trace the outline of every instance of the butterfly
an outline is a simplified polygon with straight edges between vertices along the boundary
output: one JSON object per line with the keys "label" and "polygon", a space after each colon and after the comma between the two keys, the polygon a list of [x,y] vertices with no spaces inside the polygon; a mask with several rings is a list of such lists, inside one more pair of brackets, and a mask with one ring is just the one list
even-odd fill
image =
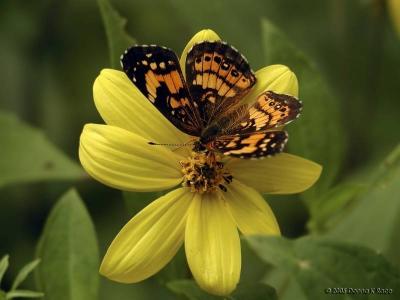
{"label": "butterfly", "polygon": [[198,138],[194,145],[194,151],[208,151],[217,152],[230,156],[244,158],[261,158],[281,152],[286,144],[288,137],[287,133],[278,128],[293,120],[299,115],[302,105],[300,101],[294,97],[269,91],[263,93],[257,97],[252,105],[240,103],[244,96],[249,92],[256,82],[256,78],[247,61],[235,48],[222,41],[204,41],[193,46],[187,54],[185,65],[186,81],[183,75],[177,56],[171,49],[154,45],[146,45],[130,47],[121,57],[121,64],[124,71],[130,79],[154,106],[177,128],[187,134]]}

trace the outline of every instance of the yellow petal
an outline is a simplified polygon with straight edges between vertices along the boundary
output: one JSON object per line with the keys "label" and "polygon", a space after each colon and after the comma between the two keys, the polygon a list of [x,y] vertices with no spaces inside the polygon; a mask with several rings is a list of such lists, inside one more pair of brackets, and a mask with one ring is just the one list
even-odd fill
{"label": "yellow petal", "polygon": [[240,278],[241,261],[240,242],[238,232],[234,221],[224,200],[218,193],[212,194],[197,195],[193,200],[189,210],[185,234],[185,249],[190,269],[196,281],[201,288],[212,294],[223,296],[229,295],[235,288]]}
{"label": "yellow petal", "polygon": [[192,37],[192,38],[187,44],[183,51],[180,59],[180,63],[182,71],[185,77],[185,66],[187,54],[190,49],[197,43],[199,43],[203,41],[216,41],[221,40],[220,38],[213,30],[209,29],[205,29],[200,31]]}
{"label": "yellow petal", "polygon": [[82,165],[89,174],[96,179],[104,184],[118,189],[132,191],[149,191],[164,190],[178,185],[182,179],[179,162],[180,156],[161,146],[152,146],[143,138],[122,128],[107,125],[87,124],[84,128],[80,139],[79,156]]}
{"label": "yellow petal", "polygon": [[254,234],[265,235],[279,235],[280,233],[279,226],[274,215],[274,214],[269,206],[262,196],[255,190],[241,183],[237,180],[235,180],[227,187],[227,191],[224,196],[238,227],[243,234],[248,235]]}
{"label": "yellow petal", "polygon": [[169,193],[154,201],[140,212],[127,223],[118,234],[107,251],[100,268],[100,273],[108,278],[119,282],[128,283],[134,283],[145,279],[151,276],[157,272],[169,262],[179,249],[183,242],[187,211],[194,195],[184,188],[180,188]]}
{"label": "yellow petal", "polygon": [[260,160],[249,160],[233,159],[228,162],[227,166],[234,177],[243,183],[254,188],[260,192],[274,194],[286,194],[299,193],[309,188],[316,182],[320,175],[322,168],[319,164],[297,156],[286,153],[282,153]]}
{"label": "yellow petal", "polygon": [[254,102],[261,93],[271,90],[277,93],[286,94],[298,97],[298,83],[296,75],[287,67],[283,65],[271,65],[258,70],[255,74],[257,79],[256,83],[251,90],[246,96],[243,101],[250,103]]}
{"label": "yellow petal", "polygon": [[123,72],[110,69],[104,69],[96,79],[93,88],[93,93],[96,107],[102,117],[107,124],[123,128],[139,135],[151,141],[159,143],[185,143],[191,138],[173,126],[151,103],[128,78]]}

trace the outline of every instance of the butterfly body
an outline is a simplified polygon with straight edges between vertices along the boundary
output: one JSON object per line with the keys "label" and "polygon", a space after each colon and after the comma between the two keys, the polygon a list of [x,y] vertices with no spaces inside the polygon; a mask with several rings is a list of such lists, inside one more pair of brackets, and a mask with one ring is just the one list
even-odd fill
{"label": "butterfly body", "polygon": [[301,102],[295,98],[288,95],[277,94],[271,91],[261,94],[252,105],[244,104],[240,102],[256,82],[256,78],[247,61],[236,49],[221,41],[210,42],[206,41],[195,45],[188,53],[185,66],[186,80],[183,76],[178,59],[174,52],[166,48],[153,45],[147,46],[136,46],[128,49],[121,58],[122,67],[129,78],[148,99],[175,127],[191,136],[197,137],[193,150],[199,152],[218,152],[226,155],[247,158],[260,158],[281,152],[287,140],[287,133],[275,128],[286,124],[297,116],[301,109]]}

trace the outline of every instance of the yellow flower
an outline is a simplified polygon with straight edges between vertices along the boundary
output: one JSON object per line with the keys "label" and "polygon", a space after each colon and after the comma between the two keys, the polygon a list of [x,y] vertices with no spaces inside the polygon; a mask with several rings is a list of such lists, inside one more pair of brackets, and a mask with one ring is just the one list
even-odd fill
{"label": "yellow flower", "polygon": [[[169,262],[184,242],[188,264],[195,279],[201,288],[214,295],[228,295],[234,290],[239,280],[241,267],[241,251],[238,228],[243,235],[255,234],[280,235],[279,227],[272,211],[260,193],[282,194],[299,193],[313,185],[320,175],[321,165],[284,152],[264,160],[227,159],[218,176],[222,177],[227,169],[234,179],[227,187],[226,193],[216,188],[207,193],[200,189],[208,186],[202,181],[201,174],[196,174],[194,166],[205,157],[200,154],[193,154],[187,146],[180,152],[172,151],[166,147],[149,145],[148,140],[160,143],[185,143],[191,138],[174,127],[140,92],[122,71],[104,69],[96,80],[93,89],[95,104],[107,125],[85,124],[80,141],[79,155],[82,165],[90,175],[102,183],[121,190],[145,192],[166,190],[191,180],[197,181],[200,187],[179,187],[156,200],[131,219],[122,229],[109,247],[100,268],[101,274],[115,281],[126,283],[139,282],[155,274]],[[296,77],[286,66],[274,65],[256,71],[257,82],[246,101],[254,100],[259,93],[268,90],[298,96],[298,86]],[[204,40],[220,40],[217,34],[210,30],[203,30],[192,38],[182,54],[181,63],[185,61],[187,51],[194,43]]]}

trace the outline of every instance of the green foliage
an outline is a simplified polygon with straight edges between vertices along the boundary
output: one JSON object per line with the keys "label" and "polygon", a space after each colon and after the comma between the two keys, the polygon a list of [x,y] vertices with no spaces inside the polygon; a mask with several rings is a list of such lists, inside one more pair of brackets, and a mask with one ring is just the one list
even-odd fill
{"label": "green foliage", "polygon": [[147,193],[143,192],[123,192],[123,196],[128,212],[132,217],[144,208],[153,201],[165,194],[166,193],[160,192],[151,192]]}
{"label": "green foliage", "polygon": [[78,194],[75,190],[70,190],[61,197],[52,210],[47,220],[37,248],[37,257],[41,258],[42,262],[35,273],[38,285],[45,294],[45,299],[50,300],[93,300],[97,299],[99,278],[98,272],[99,262],[97,241],[94,227],[90,217],[83,203]]}
{"label": "green foliage", "polygon": [[266,65],[275,64],[283,64],[289,66],[292,71],[297,75],[299,83],[299,96],[303,103],[304,107],[300,118],[292,125],[287,126],[290,136],[288,145],[290,152],[315,161],[321,164],[324,168],[321,177],[313,189],[301,195],[306,198],[308,206],[312,207],[313,203],[317,196],[321,196],[331,186],[339,171],[344,153],[344,132],[339,113],[339,101],[333,97],[326,83],[315,66],[315,64],[293,45],[281,31],[264,18],[262,24],[262,40],[264,48],[265,58]]}
{"label": "green foliage", "polygon": [[[38,265],[41,262],[38,259],[31,262],[26,265],[20,270],[13,283],[10,291],[6,292],[0,289],[0,300],[3,300],[17,298],[39,298],[43,297],[44,293],[29,290],[25,290],[17,289],[19,286],[27,277]],[[9,257],[8,255],[5,255],[0,262],[0,283],[1,285],[1,280],[8,267],[9,263],[8,261]]]}
{"label": "green foliage", "polygon": [[6,299],[21,298],[41,298],[45,295],[42,293],[33,291],[25,290],[14,290],[16,291],[11,291],[6,294]]}
{"label": "green foliage", "polygon": [[[392,289],[392,293],[384,296],[388,299],[398,299],[400,295],[398,288],[400,284],[400,273],[381,255],[365,247],[330,240],[307,237],[293,241],[278,237],[260,237],[254,236],[246,238],[250,245],[263,261],[285,271],[298,283],[307,299],[331,299],[333,295],[325,290],[329,288],[351,288],[356,289],[371,288]],[[335,293],[335,299],[376,299],[383,295],[361,295],[350,291],[346,293]]]}
{"label": "green foliage", "polygon": [[120,68],[120,56],[126,49],[134,44],[135,40],[125,31],[126,19],[121,17],[118,12],[114,9],[108,0],[97,0],[100,10],[106,32],[110,55],[111,67],[118,69]]}
{"label": "green foliage", "polygon": [[3,277],[9,265],[9,257],[10,256],[6,255],[0,260],[0,285]]}
{"label": "green foliage", "polygon": [[324,231],[329,226],[334,226],[335,222],[335,217],[345,210],[347,206],[352,204],[352,201],[367,187],[363,184],[349,183],[346,182],[342,184],[335,186],[319,197],[312,207],[311,213],[311,217],[308,223],[308,227],[311,231],[320,232]]}
{"label": "green foliage", "polygon": [[16,290],[19,286],[27,277],[39,264],[40,263],[40,259],[35,259],[37,260],[32,261],[22,268],[16,277],[12,285],[11,290]]}
{"label": "green foliage", "polygon": [[184,295],[186,299],[191,300],[216,300],[220,299],[239,300],[257,300],[261,299],[266,300],[277,300],[275,290],[271,287],[261,283],[243,284],[239,284],[237,288],[233,294],[227,297],[219,297],[208,294],[200,289],[197,285],[193,280],[178,280],[176,281],[172,281],[167,284],[168,287],[178,295]]}
{"label": "green foliage", "polygon": [[64,154],[49,142],[43,134],[38,129],[31,127],[19,120],[13,115],[9,113],[0,112],[0,138],[1,142],[0,153],[0,187],[7,185],[21,183],[48,180],[75,180],[83,178],[84,174],[81,168]]}
{"label": "green foliage", "polygon": [[342,212],[341,218],[335,227],[332,227],[329,232],[329,236],[341,240],[355,242],[369,247],[383,254],[400,267],[400,242],[398,235],[400,224],[400,159],[400,146],[398,146],[384,161],[378,169],[372,174],[373,179],[366,190],[358,197],[357,201],[349,210]]}

